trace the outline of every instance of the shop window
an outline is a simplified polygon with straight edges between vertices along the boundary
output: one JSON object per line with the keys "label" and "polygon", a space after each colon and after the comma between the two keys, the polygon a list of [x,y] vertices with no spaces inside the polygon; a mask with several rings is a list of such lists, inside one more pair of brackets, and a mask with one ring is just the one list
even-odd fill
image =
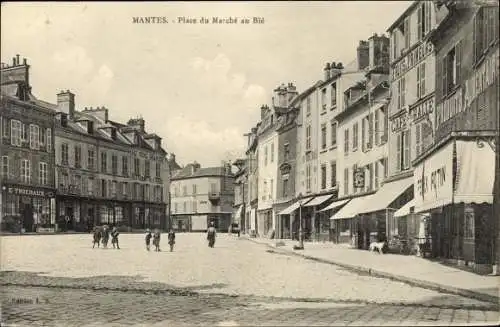
{"label": "shop window", "polygon": [[340,219],[342,220],[338,220],[338,224],[339,230],[340,235],[343,236],[350,235],[350,226],[351,220],[349,219]]}

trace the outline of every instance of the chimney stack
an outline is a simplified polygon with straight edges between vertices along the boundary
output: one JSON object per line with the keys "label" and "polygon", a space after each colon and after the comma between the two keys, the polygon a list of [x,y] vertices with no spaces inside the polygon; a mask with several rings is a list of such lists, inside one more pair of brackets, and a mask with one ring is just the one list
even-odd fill
{"label": "chimney stack", "polygon": [[331,79],[330,78],[330,63],[326,63],[324,70],[324,76],[325,80]]}
{"label": "chimney stack", "polygon": [[68,117],[71,121],[74,117],[75,105],[75,95],[71,92],[68,90],[64,91],[62,91],[58,94],[57,95],[57,104],[59,111],[63,112],[68,115]]}
{"label": "chimney stack", "polygon": [[357,56],[358,70],[363,70],[367,67],[369,66],[369,45],[367,41],[360,40],[357,49]]}
{"label": "chimney stack", "polygon": [[266,105],[262,105],[261,108],[261,120],[264,119],[267,109],[267,106]]}

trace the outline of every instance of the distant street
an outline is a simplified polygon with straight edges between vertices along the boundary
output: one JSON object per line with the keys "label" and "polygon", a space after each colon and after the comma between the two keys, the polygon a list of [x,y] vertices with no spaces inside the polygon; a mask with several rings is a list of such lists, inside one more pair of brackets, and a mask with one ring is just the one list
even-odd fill
{"label": "distant street", "polygon": [[220,235],[214,249],[208,248],[204,234],[178,234],[174,253],[167,252],[166,234],[162,238],[163,252],[147,252],[144,245],[144,235],[120,235],[121,249],[92,249],[91,235],[17,236],[1,237],[2,322],[15,325],[74,326],[115,324],[186,325],[359,325],[368,324],[413,325],[419,321],[429,324],[479,323],[498,319],[498,309],[487,303],[428,290],[389,280],[360,275],[329,265],[310,261],[296,257],[266,252],[267,247],[232,236]]}

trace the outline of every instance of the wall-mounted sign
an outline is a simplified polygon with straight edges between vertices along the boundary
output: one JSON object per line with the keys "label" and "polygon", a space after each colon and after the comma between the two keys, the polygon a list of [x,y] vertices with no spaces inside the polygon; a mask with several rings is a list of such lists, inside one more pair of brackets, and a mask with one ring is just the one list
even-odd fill
{"label": "wall-mounted sign", "polygon": [[433,155],[417,165],[414,170],[415,204],[415,211],[417,212],[438,207],[443,206],[451,202],[453,190],[453,143],[449,143],[444,147],[439,150]]}
{"label": "wall-mounted sign", "polygon": [[413,107],[410,107],[409,112],[409,116],[411,117],[411,121],[413,122],[417,121],[423,117],[426,116],[430,115],[434,110],[434,97],[432,97]]}
{"label": "wall-mounted sign", "polygon": [[452,118],[456,115],[464,110],[465,108],[463,104],[463,94],[462,89],[460,86],[453,95],[437,105],[436,116],[436,126],[438,129],[440,125]]}
{"label": "wall-mounted sign", "polygon": [[480,66],[475,70],[470,78],[466,81],[465,86],[465,107],[468,108],[474,99],[479,95],[484,92],[486,88],[487,88],[494,83],[498,73],[500,60],[499,59],[499,49],[497,46],[494,53],[486,58]]}
{"label": "wall-mounted sign", "polygon": [[51,198],[55,196],[55,195],[54,191],[39,188],[22,186],[18,185],[7,185],[7,184],[2,186],[2,190],[10,194],[24,196],[31,196],[38,197]]}
{"label": "wall-mounted sign", "polygon": [[408,124],[408,115],[406,111],[395,117],[391,118],[391,131],[394,133],[401,131],[406,129]]}
{"label": "wall-mounted sign", "polygon": [[357,169],[353,171],[353,184],[354,188],[364,188],[365,186],[365,173],[364,169],[360,168]]}
{"label": "wall-mounted sign", "polygon": [[413,50],[399,61],[392,67],[392,80],[394,81],[421,62],[428,56],[433,53],[434,49],[433,44],[430,42],[423,43]]}

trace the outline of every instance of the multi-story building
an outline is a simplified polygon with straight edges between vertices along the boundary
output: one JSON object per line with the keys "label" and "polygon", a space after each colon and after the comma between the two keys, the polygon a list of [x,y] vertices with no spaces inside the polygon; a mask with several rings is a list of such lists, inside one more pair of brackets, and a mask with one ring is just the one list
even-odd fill
{"label": "multi-story building", "polygon": [[57,96],[57,108],[55,140],[58,223],[65,228],[85,231],[95,225],[107,224],[129,229],[142,229],[149,227],[164,229],[167,227],[167,215],[169,168],[165,151],[161,145],[161,138],[154,134],[146,133],[143,118],[132,119],[125,125],[110,120],[108,108],[86,108],[80,112],[76,110],[74,94],[69,91],[61,91]]}
{"label": "multi-story building", "polygon": [[493,182],[495,178],[495,148],[494,139],[499,129],[499,3],[486,5],[460,1],[440,1],[435,4],[443,19],[428,39],[434,44],[436,56],[435,92],[436,106],[434,124],[434,144],[418,153],[414,162],[415,199],[413,205],[417,214],[430,217],[426,221],[428,243],[434,256],[473,266],[477,272],[491,272],[494,261],[496,231],[498,218],[493,216]]}
{"label": "multi-story building", "polygon": [[54,152],[54,119],[55,111],[48,107],[45,102],[37,99],[32,94],[29,79],[29,66],[25,58],[21,64],[18,54],[13,60],[12,65],[2,63],[1,67],[0,132],[0,160],[1,192],[0,196],[1,220],[2,229],[13,231],[19,231],[23,230],[30,232],[36,231],[42,228],[53,228],[55,223]]}
{"label": "multi-story building", "polygon": [[245,216],[247,200],[246,201],[247,196],[246,192],[248,192],[248,172],[247,161],[244,159],[238,159],[232,164],[238,169],[234,176],[234,196],[233,211],[234,213],[232,223],[239,224],[240,232],[244,233],[246,232],[245,225]]}
{"label": "multi-story building", "polygon": [[259,183],[258,176],[259,171],[258,168],[258,142],[257,131],[260,123],[256,125],[256,127],[252,128],[250,133],[246,134],[248,138],[247,141],[246,160],[247,164],[247,170],[248,190],[246,196],[246,203],[249,204],[245,206],[245,226],[244,228],[247,234],[253,235],[257,235],[258,227],[257,217],[258,201],[258,187]]}
{"label": "multi-story building", "polygon": [[217,230],[222,232],[227,231],[232,220],[234,197],[234,176],[231,171],[231,165],[226,163],[219,167],[202,168],[198,163],[194,162],[173,173],[171,180],[171,213],[172,227],[179,231],[206,231],[210,222],[214,222],[214,225]]}

